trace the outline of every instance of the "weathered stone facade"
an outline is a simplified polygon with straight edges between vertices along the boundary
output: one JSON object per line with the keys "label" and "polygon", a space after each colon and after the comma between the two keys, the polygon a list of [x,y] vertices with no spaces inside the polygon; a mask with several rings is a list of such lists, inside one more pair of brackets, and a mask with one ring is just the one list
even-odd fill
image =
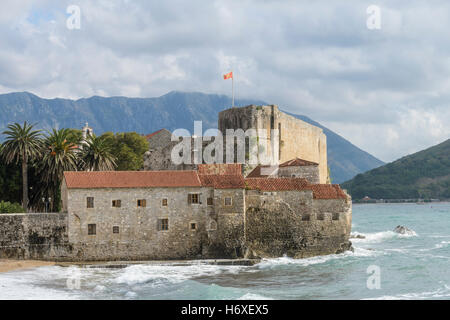
{"label": "weathered stone facade", "polygon": [[67,231],[68,223],[68,213],[35,213],[27,214],[0,214],[0,258],[33,259],[39,259],[50,260],[63,259],[70,255],[71,247],[68,241]]}
{"label": "weathered stone facade", "polygon": [[259,165],[252,170],[247,176],[247,178],[293,178],[297,177],[306,179],[309,183],[314,184],[319,184],[320,180],[319,165],[315,163],[309,162],[298,158],[284,163],[278,166],[265,166]]}
{"label": "weathered stone facade", "polygon": [[[321,128],[314,126],[287,114],[279,110],[278,106],[274,105],[266,106],[258,106],[252,105],[247,107],[227,109],[219,113],[218,128],[221,132],[226,132],[226,129],[242,129],[245,131],[249,129],[262,129],[267,131],[265,136],[268,141],[263,144],[267,146],[266,151],[268,155],[272,154],[271,145],[271,129],[278,129],[279,133],[279,159],[280,163],[293,159],[299,158],[314,162],[319,164],[319,179],[320,183],[328,183],[327,146],[326,136]],[[259,139],[264,139],[264,137],[259,137]]]}
{"label": "weathered stone facade", "polygon": [[[251,106],[227,109],[219,113],[218,128],[223,133],[223,163],[227,163],[226,136],[226,129],[241,129],[245,131],[249,129],[263,130],[265,137],[257,135],[257,149],[252,152],[261,152],[270,157],[272,153],[271,129],[278,129],[279,163],[298,158],[317,163],[317,168],[297,168],[304,174],[308,174],[317,183],[328,183],[327,148],[327,141],[322,129],[302,121],[279,110],[276,105],[266,106]],[[144,155],[144,170],[193,170],[197,169],[197,164],[174,164],[171,160],[172,149],[179,143],[171,140],[171,135],[169,131],[163,129],[147,136],[150,147],[149,151]],[[243,168],[243,174],[247,174],[257,166],[249,163],[249,143],[248,138],[245,147],[246,156]],[[233,144],[234,153],[232,157],[234,162],[239,162],[237,157],[238,149],[241,145],[235,140]],[[214,137],[209,137],[202,142],[203,149],[214,141]],[[195,158],[193,147],[191,159]],[[193,137],[190,145],[195,146]],[[316,179],[316,169],[318,178]],[[291,168],[286,170],[295,170]]]}
{"label": "weathered stone facade", "polygon": [[215,165],[207,166],[201,165],[198,171],[122,172],[66,172],[62,187],[63,209],[66,213],[56,214],[22,214],[0,215],[0,257],[70,261],[187,259],[206,258],[251,258],[274,257],[285,255],[299,258],[341,252],[351,248],[349,240],[351,225],[351,199],[339,186],[311,184],[303,178],[242,178],[240,165]]}
{"label": "weathered stone facade", "polygon": [[349,241],[351,226],[351,199],[313,199],[313,191],[293,191],[269,192],[249,191],[247,197],[246,222],[246,245],[248,252],[248,257],[278,257],[284,254],[297,258],[302,258],[327,254],[340,253],[350,249],[352,245]]}

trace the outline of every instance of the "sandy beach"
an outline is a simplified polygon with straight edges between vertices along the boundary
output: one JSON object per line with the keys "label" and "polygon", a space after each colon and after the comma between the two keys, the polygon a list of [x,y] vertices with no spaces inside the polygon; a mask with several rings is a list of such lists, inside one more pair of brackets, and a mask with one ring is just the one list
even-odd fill
{"label": "sandy beach", "polygon": [[34,268],[38,267],[43,266],[55,265],[55,262],[46,261],[30,260],[18,260],[4,259],[0,259],[0,272],[6,272],[21,269]]}

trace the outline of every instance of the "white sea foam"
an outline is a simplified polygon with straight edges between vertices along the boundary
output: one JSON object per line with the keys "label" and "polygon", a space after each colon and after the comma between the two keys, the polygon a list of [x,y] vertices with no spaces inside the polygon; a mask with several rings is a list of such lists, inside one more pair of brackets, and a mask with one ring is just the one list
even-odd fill
{"label": "white sea foam", "polygon": [[349,257],[366,257],[375,256],[383,253],[369,249],[357,247],[354,247],[354,252],[350,251],[345,252],[340,254],[334,254],[300,259],[296,259],[285,256],[277,258],[266,259],[262,259],[262,261],[256,265],[259,269],[269,268],[273,268],[282,265],[295,265],[306,266],[326,263],[326,262],[339,259],[345,259]]}
{"label": "white sea foam", "polygon": [[427,291],[423,292],[415,293],[414,292],[410,293],[399,294],[391,296],[387,295],[373,298],[366,299],[369,300],[411,300],[430,299],[445,298],[449,298],[450,296],[450,287],[446,285],[443,286],[443,287],[433,291]]}
{"label": "white sea foam", "polygon": [[360,233],[355,231],[353,234],[356,235],[361,235],[365,237],[366,238],[359,239],[361,238],[353,238],[351,239],[352,243],[379,243],[388,240],[398,238],[403,238],[418,237],[417,233],[411,230],[411,233],[407,234],[400,234],[393,231],[386,231],[371,233]]}
{"label": "white sea foam", "polygon": [[253,293],[248,293],[239,298],[236,300],[274,300],[271,298],[267,297]]}
{"label": "white sea foam", "polygon": [[446,247],[450,244],[450,241],[441,241],[440,243],[435,245],[435,249],[440,249]]}
{"label": "white sea foam", "polygon": [[[68,278],[67,268],[51,266],[24,270],[19,270],[3,273],[0,274],[0,300],[18,299],[23,300],[33,299],[44,300],[49,300],[62,299],[66,300],[77,299],[82,299],[81,293],[76,290],[69,290],[66,285],[66,281]],[[44,285],[51,281],[58,281],[58,286],[51,288]]]}
{"label": "white sea foam", "polygon": [[117,284],[125,284],[129,285],[152,282],[152,285],[160,285],[168,282],[173,283],[179,283],[193,278],[207,276],[212,276],[224,273],[230,273],[234,274],[246,267],[238,266],[222,266],[202,264],[197,264],[185,266],[143,264],[126,267],[114,280]]}
{"label": "white sea foam", "polygon": [[418,251],[424,252],[428,251],[432,251],[433,250],[445,248],[449,246],[450,245],[450,241],[441,241],[441,242],[436,244],[431,248],[419,249]]}

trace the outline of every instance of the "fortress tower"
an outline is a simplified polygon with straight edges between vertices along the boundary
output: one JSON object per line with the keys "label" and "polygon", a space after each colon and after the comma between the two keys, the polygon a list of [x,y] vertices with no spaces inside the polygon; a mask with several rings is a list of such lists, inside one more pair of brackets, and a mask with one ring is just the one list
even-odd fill
{"label": "fortress tower", "polygon": [[[292,116],[280,111],[276,105],[260,106],[251,105],[246,107],[236,108],[232,108],[219,112],[218,128],[224,135],[227,129],[242,129],[245,131],[248,129],[262,129],[267,130],[265,137],[267,139],[267,156],[272,153],[271,147],[272,143],[271,138],[271,129],[278,129],[279,135],[279,164],[297,158],[313,162],[319,164],[319,179],[322,184],[328,183],[327,144],[326,136],[321,128],[314,126]],[[264,139],[264,137],[259,137],[260,139]]]}

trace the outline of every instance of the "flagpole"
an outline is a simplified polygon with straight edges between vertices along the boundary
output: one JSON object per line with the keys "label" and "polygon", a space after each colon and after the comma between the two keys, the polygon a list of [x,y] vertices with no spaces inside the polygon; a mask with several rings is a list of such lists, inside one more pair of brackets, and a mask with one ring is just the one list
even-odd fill
{"label": "flagpole", "polygon": [[234,108],[234,74],[232,74],[232,108]]}

